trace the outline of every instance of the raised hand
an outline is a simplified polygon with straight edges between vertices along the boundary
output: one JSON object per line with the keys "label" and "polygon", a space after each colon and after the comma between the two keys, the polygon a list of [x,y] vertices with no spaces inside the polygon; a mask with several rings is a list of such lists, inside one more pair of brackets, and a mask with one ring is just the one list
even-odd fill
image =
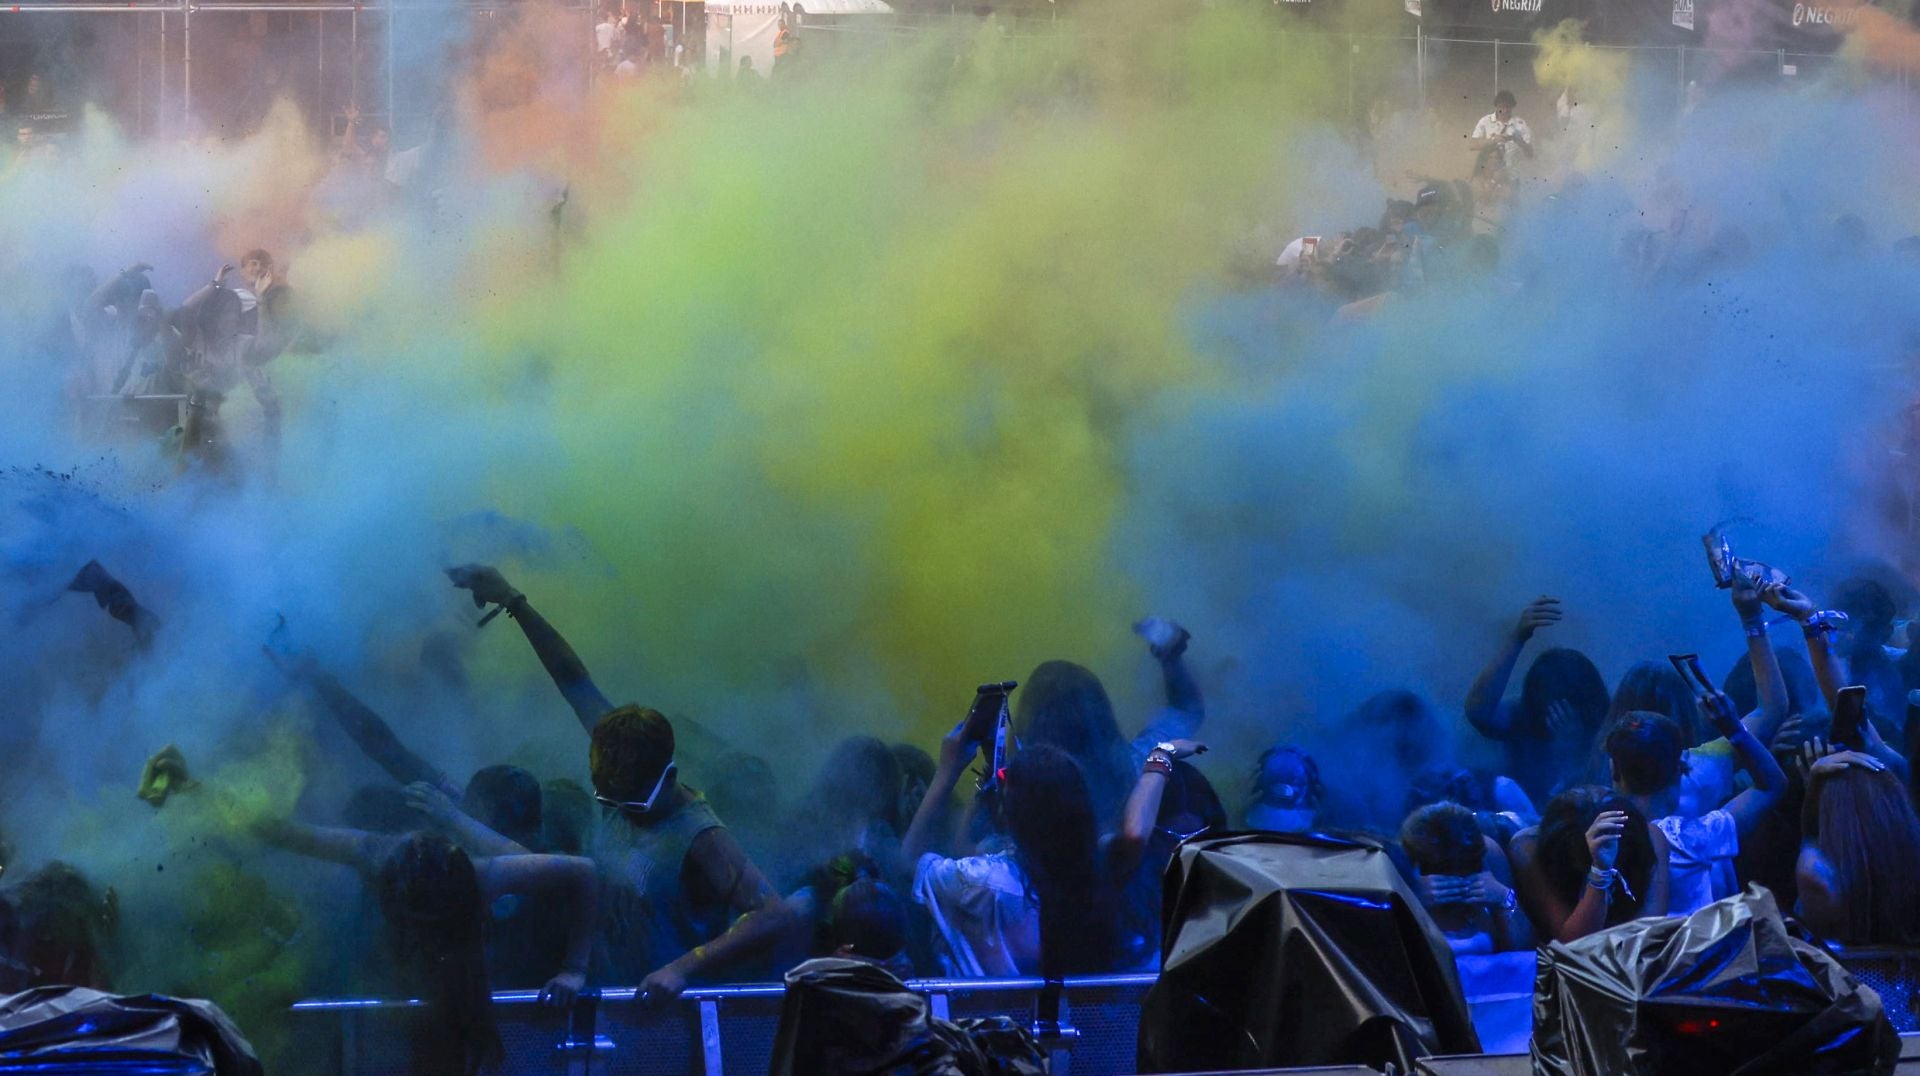
{"label": "raised hand", "polygon": [[1784,584],[1769,583],[1760,587],[1760,596],[1766,604],[1795,620],[1803,622],[1816,611],[1813,602],[1805,594]]}
{"label": "raised hand", "polygon": [[1560,599],[1542,595],[1522,610],[1514,629],[1514,638],[1523,643],[1529,641],[1538,629],[1559,623],[1563,616]]}
{"label": "raised hand", "polygon": [[1701,711],[1709,718],[1715,729],[1722,737],[1731,738],[1743,729],[1735,706],[1730,697],[1721,692],[1715,691],[1697,696]]}
{"label": "raised hand", "polygon": [[1619,844],[1630,816],[1625,811],[1603,811],[1596,818],[1585,834],[1593,867],[1604,871],[1616,869],[1619,851]]}
{"label": "raised hand", "polygon": [[1762,584],[1756,575],[1747,571],[1735,571],[1730,590],[1730,597],[1737,614],[1745,625],[1759,624],[1764,616],[1765,603],[1763,599]]}
{"label": "raised hand", "polygon": [[446,824],[457,814],[459,809],[443,791],[426,782],[413,782],[404,789],[404,798],[408,807],[421,813],[436,824]]}
{"label": "raised hand", "polygon": [[1160,617],[1146,617],[1133,624],[1133,630],[1147,642],[1153,656],[1159,660],[1166,660],[1183,655],[1191,636],[1189,632],[1175,621]]}
{"label": "raised hand", "polygon": [[1830,743],[1822,737],[1816,736],[1801,745],[1797,764],[1803,779],[1803,783],[1810,782],[1813,769],[1827,757],[1842,752],[1839,747]]}
{"label": "raised hand", "polygon": [[468,564],[446,569],[446,573],[456,588],[470,591],[476,608],[491,604],[505,605],[521,595],[514,589],[497,569],[487,565]]}

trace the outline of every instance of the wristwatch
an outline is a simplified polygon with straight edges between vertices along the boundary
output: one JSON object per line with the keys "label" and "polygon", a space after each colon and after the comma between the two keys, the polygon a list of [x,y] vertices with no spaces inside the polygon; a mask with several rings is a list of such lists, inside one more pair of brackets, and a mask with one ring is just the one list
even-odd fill
{"label": "wristwatch", "polygon": [[1158,772],[1171,777],[1173,770],[1172,764],[1177,750],[1176,745],[1170,742],[1162,742],[1155,745],[1148,753],[1143,768],[1143,772]]}

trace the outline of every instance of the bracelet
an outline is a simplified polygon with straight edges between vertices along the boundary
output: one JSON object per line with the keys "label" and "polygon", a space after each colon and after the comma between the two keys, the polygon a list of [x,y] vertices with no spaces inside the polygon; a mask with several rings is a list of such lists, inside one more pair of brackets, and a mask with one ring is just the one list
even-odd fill
{"label": "bracelet", "polygon": [[1590,887],[1610,893],[1618,874],[1617,869],[1609,869],[1603,870],[1597,867],[1591,867],[1588,874],[1587,883]]}
{"label": "bracelet", "polygon": [[1847,623],[1849,617],[1842,611],[1826,610],[1813,613],[1803,623],[1803,630],[1808,639],[1823,633],[1836,631]]}
{"label": "bracelet", "polygon": [[1509,887],[1501,907],[1503,913],[1510,916],[1517,910],[1517,891]]}
{"label": "bracelet", "polygon": [[1765,620],[1755,622],[1742,625],[1747,638],[1758,638],[1767,637],[1769,625]]}
{"label": "bracelet", "polygon": [[1173,770],[1172,759],[1164,753],[1156,751],[1148,755],[1143,766],[1142,773],[1158,773],[1164,776],[1171,777]]}

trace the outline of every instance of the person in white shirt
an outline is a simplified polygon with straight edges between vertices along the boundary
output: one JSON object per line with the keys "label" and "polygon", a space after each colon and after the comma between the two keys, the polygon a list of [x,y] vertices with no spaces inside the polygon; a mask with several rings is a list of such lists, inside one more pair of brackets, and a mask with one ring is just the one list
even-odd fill
{"label": "person in white shirt", "polygon": [[1679,812],[1680,789],[1687,769],[1683,736],[1677,723],[1663,714],[1636,711],[1616,720],[1604,738],[1614,788],[1653,822],[1660,836],[1655,850],[1668,861],[1670,881],[1668,915],[1686,915],[1738,891],[1733,865],[1742,836],[1779,802],[1786,789],[1786,776],[1771,753],[1739,720],[1729,699],[1718,692],[1699,699],[1700,709],[1731,745],[1737,763],[1751,778],[1753,787],[1732,797],[1725,805],[1697,816]]}
{"label": "person in white shirt", "polygon": [[615,20],[614,12],[610,9],[603,14],[602,20],[594,27],[596,52],[603,61],[611,63],[614,56],[616,39],[619,35],[619,27]]}
{"label": "person in white shirt", "polygon": [[1534,157],[1534,148],[1530,130],[1524,120],[1513,115],[1518,101],[1511,92],[1502,90],[1495,95],[1493,112],[1479,119],[1469,139],[1469,145],[1477,153],[1498,148],[1502,165],[1510,168],[1515,162],[1517,156]]}

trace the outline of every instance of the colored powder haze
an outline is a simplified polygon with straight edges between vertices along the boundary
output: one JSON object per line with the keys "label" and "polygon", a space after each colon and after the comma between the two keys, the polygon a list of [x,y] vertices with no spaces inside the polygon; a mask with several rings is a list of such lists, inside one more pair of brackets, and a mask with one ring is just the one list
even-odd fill
{"label": "colored powder haze", "polygon": [[[590,98],[559,90],[554,29],[531,21],[468,73],[446,118],[445,189],[391,213],[365,214],[290,106],[248,139],[129,142],[96,115],[67,154],[0,166],[0,541],[0,825],[23,868],[60,856],[118,889],[127,930],[121,987],[211,994],[272,1048],[271,1012],[295,996],[351,986],[334,953],[359,904],[348,872],[258,850],[243,823],[269,810],[326,822],[375,771],[259,654],[276,620],[456,777],[504,760],[546,777],[584,775],[584,739],[510,621],[476,632],[477,613],[439,571],[461,561],[495,562],[569,635],[610,697],[652,704],[774,762],[783,793],[798,796],[830,743],[854,731],[933,746],[979,684],[1066,657],[1103,674],[1131,731],[1158,686],[1128,623],[1149,612],[1185,622],[1211,710],[1205,769],[1232,804],[1261,746],[1307,740],[1381,687],[1411,686],[1455,720],[1466,685],[1523,602],[1550,591],[1570,610],[1552,641],[1586,649],[1613,680],[1633,661],[1696,648],[1724,670],[1743,644],[1701,561],[1699,534],[1730,518],[1745,553],[1792,567],[1815,589],[1867,564],[1897,563],[1906,536],[1887,524],[1920,272],[1887,248],[1920,227],[1914,106],[1865,76],[1791,88],[1720,86],[1683,118],[1636,116],[1630,74],[1561,36],[1541,54],[1541,80],[1582,86],[1592,128],[1547,148],[1542,191],[1511,222],[1492,273],[1390,302],[1372,320],[1335,324],[1252,275],[1290,238],[1373,224],[1388,194],[1408,195],[1401,153],[1461,176],[1469,155],[1411,114],[1383,118],[1380,169],[1343,127],[1346,58],[1232,12],[1183,17],[1119,4],[1114,15],[1037,34],[981,30],[861,52],[782,87],[640,85]],[[168,305],[256,244],[275,251],[323,350],[283,355],[272,367],[289,419],[279,460],[265,461],[252,398],[232,397],[239,483],[176,475],[156,445],[80,434],[40,342],[59,327],[65,269],[149,262]],[[1645,277],[1627,239],[1684,211],[1726,256],[1695,273]],[[62,585],[98,557],[166,621],[149,650]],[[142,760],[177,742],[204,788],[158,812],[131,795]],[[1378,770],[1377,747],[1353,741],[1321,748],[1331,772]],[[1831,223],[1844,213],[1864,220],[1869,248],[1836,247]],[[1870,49],[1908,60],[1903,31],[1875,23]]]}

